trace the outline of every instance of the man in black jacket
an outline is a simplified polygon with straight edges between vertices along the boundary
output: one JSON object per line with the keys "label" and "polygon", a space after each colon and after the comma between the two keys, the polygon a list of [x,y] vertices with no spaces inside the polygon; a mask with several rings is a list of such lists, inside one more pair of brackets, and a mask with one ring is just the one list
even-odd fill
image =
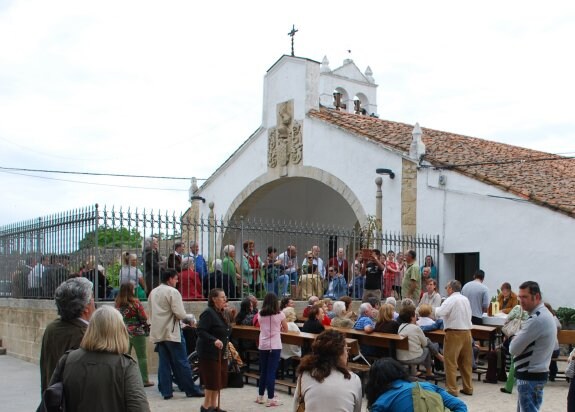
{"label": "man in black jacket", "polygon": [[48,385],[53,372],[60,358],[66,351],[78,348],[86,330],[90,319],[95,309],[93,290],[93,284],[88,279],[81,277],[69,279],[58,287],[55,292],[55,301],[60,317],[49,324],[46,328],[43,336],[40,357],[41,391],[44,392]]}
{"label": "man in black jacket", "polygon": [[150,293],[152,289],[160,284],[160,269],[158,249],[159,244],[157,238],[151,237],[145,240],[143,257],[144,267],[144,276],[146,283],[148,294]]}

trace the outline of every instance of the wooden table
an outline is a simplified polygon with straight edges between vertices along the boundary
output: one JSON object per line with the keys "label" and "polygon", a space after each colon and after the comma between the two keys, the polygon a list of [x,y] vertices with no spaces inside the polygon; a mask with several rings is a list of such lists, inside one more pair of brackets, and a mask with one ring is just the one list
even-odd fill
{"label": "wooden table", "polygon": [[[481,325],[473,325],[471,330],[472,336],[475,340],[486,340],[490,342],[490,345],[494,345],[495,343],[497,327]],[[445,331],[440,329],[436,330],[426,331],[425,334],[433,342],[443,344],[445,336]]]}
{"label": "wooden table", "polygon": [[[306,342],[312,343],[318,335],[317,334],[302,332],[293,332],[281,332],[281,339],[282,343],[301,346]],[[232,330],[232,337],[240,339],[250,340],[258,342],[260,329],[254,326],[238,325],[233,325]],[[357,339],[350,337],[346,337],[346,343],[349,349],[349,354],[354,356],[359,354],[359,344]]]}

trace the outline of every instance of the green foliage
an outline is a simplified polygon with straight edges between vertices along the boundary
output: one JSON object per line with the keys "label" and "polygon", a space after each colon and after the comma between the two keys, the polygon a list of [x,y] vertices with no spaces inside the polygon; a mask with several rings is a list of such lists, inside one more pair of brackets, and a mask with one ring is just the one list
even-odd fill
{"label": "green foliage", "polygon": [[114,288],[118,288],[119,286],[119,275],[122,264],[118,261],[117,261],[108,266],[108,267],[106,271],[106,275],[109,285],[110,285]]}
{"label": "green foliage", "polygon": [[[112,247],[135,248],[140,247],[142,242],[142,237],[136,228],[129,230],[126,228],[114,229],[116,228],[107,228],[103,226],[98,228],[97,235],[98,240],[97,242],[99,247]],[[86,234],[86,236],[79,243],[79,248],[82,249],[92,248],[96,246],[96,231],[93,231]]]}
{"label": "green foliage", "polygon": [[557,318],[564,323],[575,322],[575,309],[571,308],[563,307],[559,307],[556,311]]}

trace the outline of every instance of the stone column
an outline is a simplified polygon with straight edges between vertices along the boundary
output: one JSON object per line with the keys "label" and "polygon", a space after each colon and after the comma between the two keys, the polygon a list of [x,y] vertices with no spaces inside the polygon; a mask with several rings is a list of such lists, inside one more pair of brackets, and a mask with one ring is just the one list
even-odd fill
{"label": "stone column", "polygon": [[408,235],[415,236],[416,232],[417,182],[417,164],[412,161],[403,158],[402,163],[402,178],[401,201],[401,226],[403,235]]}
{"label": "stone column", "polygon": [[218,257],[217,256],[215,241],[216,225],[215,219],[214,208],[214,202],[209,202],[209,208],[210,210],[208,216],[208,257],[209,261],[207,263],[210,268],[211,261]]}
{"label": "stone column", "polygon": [[383,179],[379,176],[375,178],[375,183],[377,187],[376,194],[376,218],[377,232],[376,236],[377,236],[376,246],[381,252],[382,248],[382,231],[383,227],[382,212],[382,183]]}

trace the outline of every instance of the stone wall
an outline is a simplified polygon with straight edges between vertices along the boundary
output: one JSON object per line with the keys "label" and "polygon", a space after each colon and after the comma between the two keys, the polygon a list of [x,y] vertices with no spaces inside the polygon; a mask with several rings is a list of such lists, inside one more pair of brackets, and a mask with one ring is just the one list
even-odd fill
{"label": "stone wall", "polygon": [[[46,300],[33,300],[6,298],[0,298],[0,336],[8,355],[38,364],[43,334],[46,326],[58,316],[54,302]],[[200,314],[206,307],[206,301],[200,302],[184,302],[187,313],[192,313],[199,319]],[[148,367],[150,373],[157,373],[158,358],[154,351],[154,346],[149,342],[148,347]],[[307,302],[296,302],[296,313],[301,314]],[[231,302],[235,305],[239,308],[239,302]],[[97,305],[112,304],[108,302]],[[147,302],[143,305],[147,310]],[[354,305],[356,312],[358,307]],[[131,355],[135,357],[135,352]]]}

